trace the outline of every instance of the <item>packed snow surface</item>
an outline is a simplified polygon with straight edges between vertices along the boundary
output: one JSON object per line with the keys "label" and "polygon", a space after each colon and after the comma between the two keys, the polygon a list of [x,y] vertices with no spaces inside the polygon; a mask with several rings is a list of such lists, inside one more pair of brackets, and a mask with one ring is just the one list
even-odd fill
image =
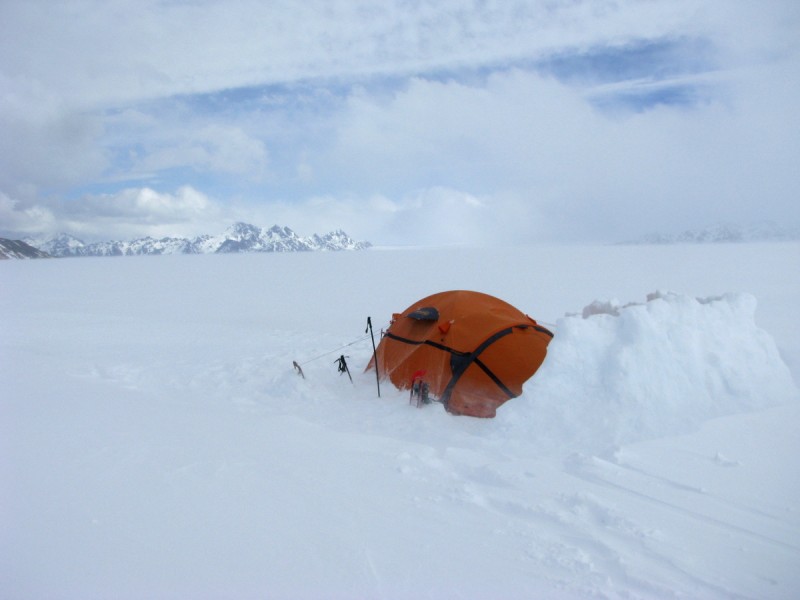
{"label": "packed snow surface", "polygon": [[[178,256],[7,261],[0,266],[0,478],[0,598],[101,598],[796,598],[800,592],[800,392],[800,331],[795,313],[800,290],[800,243],[686,246],[375,249],[359,253]],[[502,405],[495,420],[453,417],[436,404],[417,409],[386,381],[378,398],[374,372],[364,370],[373,350],[365,328],[368,315],[377,327],[418,299],[446,289],[473,289],[501,297],[556,331],[545,362],[520,397]],[[335,360],[345,354],[354,382],[337,372]]]}

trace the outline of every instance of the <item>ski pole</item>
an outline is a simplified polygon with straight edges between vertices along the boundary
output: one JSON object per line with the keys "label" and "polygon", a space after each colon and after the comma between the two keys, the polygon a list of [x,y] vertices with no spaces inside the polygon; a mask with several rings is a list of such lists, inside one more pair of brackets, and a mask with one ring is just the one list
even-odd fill
{"label": "ski pole", "polygon": [[372,340],[373,350],[373,358],[375,367],[377,387],[378,397],[382,396],[380,395],[380,384],[379,369],[376,348],[374,339],[374,335],[371,321],[371,317],[368,316],[367,323],[367,328],[364,333],[369,332]]}

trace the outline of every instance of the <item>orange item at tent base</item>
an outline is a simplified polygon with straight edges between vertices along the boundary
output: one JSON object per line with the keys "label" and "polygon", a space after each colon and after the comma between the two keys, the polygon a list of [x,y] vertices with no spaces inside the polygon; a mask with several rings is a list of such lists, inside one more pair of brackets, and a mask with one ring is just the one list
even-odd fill
{"label": "orange item at tent base", "polygon": [[[392,322],[375,350],[380,378],[389,378],[396,387],[409,390],[418,371],[425,371],[424,379],[433,395],[453,414],[480,417],[495,417],[498,406],[522,393],[522,386],[537,370],[544,360],[548,344],[553,334],[534,320],[506,302],[492,296],[478,292],[458,290],[438,293],[420,300],[402,313],[393,315]],[[368,368],[375,366],[372,360]]]}

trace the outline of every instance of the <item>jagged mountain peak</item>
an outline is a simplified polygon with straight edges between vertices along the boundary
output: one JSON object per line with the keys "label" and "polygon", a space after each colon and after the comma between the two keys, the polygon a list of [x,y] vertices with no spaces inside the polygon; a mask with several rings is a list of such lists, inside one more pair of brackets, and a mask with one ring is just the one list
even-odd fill
{"label": "jagged mountain peak", "polygon": [[43,258],[49,258],[51,255],[29,244],[23,240],[13,240],[5,238],[0,238],[0,259],[20,259]]}
{"label": "jagged mountain peak", "polygon": [[51,238],[35,238],[27,237],[22,240],[33,247],[47,253],[52,256],[75,255],[80,255],[81,251],[86,245],[84,241],[70,234],[62,232]]}
{"label": "jagged mountain peak", "polygon": [[256,233],[262,229],[254,225],[243,222],[236,222],[230,226],[226,229],[225,233],[232,234],[245,234]]}

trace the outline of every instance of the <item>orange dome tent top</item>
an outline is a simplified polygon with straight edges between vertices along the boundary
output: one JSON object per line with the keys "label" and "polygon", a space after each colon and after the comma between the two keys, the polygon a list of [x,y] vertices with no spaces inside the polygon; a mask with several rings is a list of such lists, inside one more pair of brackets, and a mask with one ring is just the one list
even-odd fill
{"label": "orange dome tent top", "polygon": [[431,394],[443,403],[450,413],[482,417],[494,417],[498,406],[522,393],[522,384],[535,373],[545,358],[547,346],[553,334],[534,320],[506,302],[481,292],[457,290],[438,293],[420,300],[399,314],[395,314],[376,351],[378,371],[382,379],[387,377],[400,389],[410,389],[415,378],[421,377],[428,385]]}

